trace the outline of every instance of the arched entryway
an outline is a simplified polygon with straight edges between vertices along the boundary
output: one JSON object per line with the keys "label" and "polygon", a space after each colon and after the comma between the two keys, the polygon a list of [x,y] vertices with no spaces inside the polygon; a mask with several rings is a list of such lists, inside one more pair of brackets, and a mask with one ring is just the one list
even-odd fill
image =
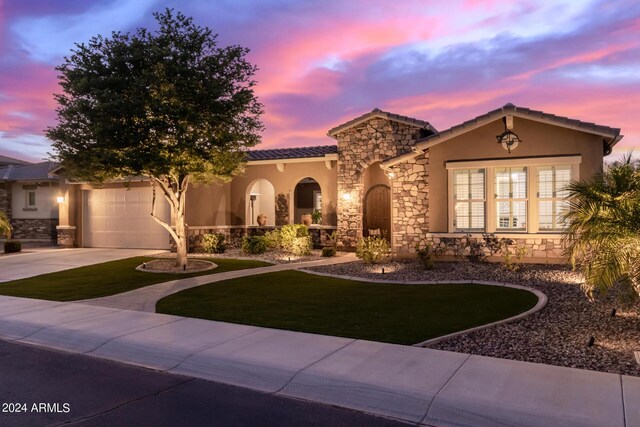
{"label": "arched entryway", "polygon": [[302,215],[317,213],[318,216],[322,211],[322,195],[321,188],[317,181],[310,177],[306,177],[298,182],[294,190],[293,197],[294,201],[293,206],[293,215],[292,222],[297,224],[302,223]]}
{"label": "arched entryway", "polygon": [[261,214],[267,216],[266,225],[275,225],[275,193],[274,186],[267,179],[258,179],[248,186],[246,193],[246,225],[258,225],[257,218]]}
{"label": "arched entryway", "polygon": [[390,187],[385,184],[378,184],[371,187],[367,192],[364,199],[363,216],[363,236],[381,236],[390,241],[391,231],[391,216]]}

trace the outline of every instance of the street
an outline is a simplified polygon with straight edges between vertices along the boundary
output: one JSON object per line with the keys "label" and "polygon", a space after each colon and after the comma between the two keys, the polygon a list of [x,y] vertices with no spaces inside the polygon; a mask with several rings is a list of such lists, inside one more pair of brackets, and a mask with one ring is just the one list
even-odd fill
{"label": "street", "polygon": [[89,426],[107,425],[166,426],[299,426],[303,425],[326,426],[402,426],[406,424],[338,408],[284,398],[240,388],[116,363],[86,356],[68,354],[0,340],[0,426],[76,425]]}

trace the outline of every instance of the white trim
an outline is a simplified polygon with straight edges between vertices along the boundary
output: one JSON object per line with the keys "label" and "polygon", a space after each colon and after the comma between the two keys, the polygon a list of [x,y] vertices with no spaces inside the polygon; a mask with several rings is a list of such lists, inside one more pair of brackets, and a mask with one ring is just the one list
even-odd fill
{"label": "white trim", "polygon": [[335,153],[331,153],[323,156],[315,157],[294,158],[282,159],[260,160],[253,160],[247,161],[247,165],[261,165],[276,164],[297,163],[320,162],[320,161],[324,162],[332,160],[337,160],[339,156]]}
{"label": "white trim", "polygon": [[575,156],[534,157],[511,158],[501,159],[480,160],[460,161],[448,161],[445,163],[446,169],[458,169],[481,168],[496,166],[500,167],[515,166],[536,166],[547,165],[570,164],[578,164],[582,162],[582,155],[577,155]]}
{"label": "white trim", "polygon": [[[572,180],[580,179],[579,166],[582,160],[581,155],[576,156],[566,156],[523,158],[487,160],[480,160],[457,162],[445,162],[448,183],[447,188],[447,230],[451,237],[462,234],[469,234],[462,231],[456,233],[453,220],[455,215],[453,193],[453,171],[459,169],[485,169],[485,232],[503,235],[513,235],[513,238],[522,238],[522,236],[543,236],[538,233],[539,228],[538,195],[538,167],[543,166],[571,165]],[[527,168],[527,229],[522,231],[511,231],[497,229],[496,218],[496,206],[494,172],[495,167],[517,167],[523,167]],[[545,232],[551,236],[555,236],[556,232]],[[557,235],[561,234],[563,230],[558,230]]]}

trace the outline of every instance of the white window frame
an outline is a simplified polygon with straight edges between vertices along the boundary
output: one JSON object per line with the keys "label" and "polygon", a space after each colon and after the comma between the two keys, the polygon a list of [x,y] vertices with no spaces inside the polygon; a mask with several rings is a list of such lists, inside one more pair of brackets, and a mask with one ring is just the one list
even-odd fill
{"label": "white window frame", "polygon": [[[26,195],[25,206],[26,208],[31,209],[35,209],[37,206],[37,191],[35,190],[26,190],[25,195]],[[33,203],[31,203],[31,194],[33,194]]]}
{"label": "white window frame", "polygon": [[[495,167],[493,172],[494,180],[492,183],[494,211],[494,217],[493,219],[496,232],[507,233],[519,233],[528,232],[530,215],[529,210],[529,199],[530,191],[529,186],[530,178],[529,174],[530,168],[526,166],[505,166],[503,167]],[[513,185],[512,174],[514,169],[523,169],[525,178],[525,194],[524,198],[518,198],[513,196]],[[498,198],[496,170],[504,169],[509,171],[509,197]],[[513,204],[519,202],[525,204],[525,227],[519,228],[514,228],[511,222],[513,218]],[[501,227],[497,218],[497,207],[498,203],[509,203],[510,208],[510,212],[509,216],[510,226],[506,227]]]}
{"label": "white window frame", "polygon": [[[528,158],[506,159],[462,161],[450,161],[445,163],[448,176],[448,192],[447,196],[448,204],[448,233],[457,234],[472,232],[477,230],[457,230],[454,225],[455,215],[455,206],[453,180],[454,175],[453,171],[459,169],[485,169],[485,228],[482,232],[505,234],[557,234],[563,230],[546,230],[539,231],[539,221],[538,210],[539,206],[538,189],[539,185],[538,178],[539,167],[548,166],[571,166],[571,180],[578,180],[580,176],[579,171],[583,156],[570,156],[536,157]],[[526,167],[527,173],[527,227],[525,231],[520,230],[500,229],[496,227],[496,208],[494,170],[503,167]],[[490,199],[486,195],[494,195]]]}
{"label": "white window frame", "polygon": [[[578,173],[576,165],[568,164],[555,164],[557,165],[540,166],[536,168],[536,198],[537,230],[546,233],[562,233],[567,227],[555,227],[555,221],[553,221],[554,227],[550,228],[541,229],[539,220],[540,212],[539,206],[541,201],[548,201],[552,202],[552,212],[555,217],[555,207],[556,203],[564,201],[565,197],[557,196],[555,191],[556,183],[556,170],[560,167],[569,167],[570,175],[570,180],[574,180],[577,179]],[[554,189],[552,197],[540,197],[540,170],[544,168],[552,168],[552,186]]]}
{"label": "white window frame", "polygon": [[[487,218],[486,200],[487,190],[487,182],[486,180],[487,172],[486,168],[471,168],[467,169],[455,169],[450,176],[455,177],[456,173],[463,171],[468,172],[476,170],[477,171],[482,171],[483,177],[483,197],[480,199],[473,199],[471,192],[471,182],[468,183],[469,189],[468,199],[457,199],[455,189],[455,180],[452,179],[451,193],[453,213],[452,224],[452,229],[456,232],[484,232],[486,228]],[[467,203],[469,206],[469,223],[471,226],[471,212],[472,214],[471,205],[474,203],[483,203],[484,226],[480,228],[458,228],[455,207],[456,203]],[[469,179],[472,177],[469,173]]]}

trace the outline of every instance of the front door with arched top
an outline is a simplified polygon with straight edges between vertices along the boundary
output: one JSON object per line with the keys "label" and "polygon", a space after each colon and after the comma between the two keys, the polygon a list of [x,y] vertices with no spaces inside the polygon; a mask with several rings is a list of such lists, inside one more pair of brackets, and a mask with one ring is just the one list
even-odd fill
{"label": "front door with arched top", "polygon": [[383,184],[379,184],[370,188],[365,195],[363,215],[363,236],[380,235],[390,241],[391,233],[391,214],[390,191],[390,187]]}

